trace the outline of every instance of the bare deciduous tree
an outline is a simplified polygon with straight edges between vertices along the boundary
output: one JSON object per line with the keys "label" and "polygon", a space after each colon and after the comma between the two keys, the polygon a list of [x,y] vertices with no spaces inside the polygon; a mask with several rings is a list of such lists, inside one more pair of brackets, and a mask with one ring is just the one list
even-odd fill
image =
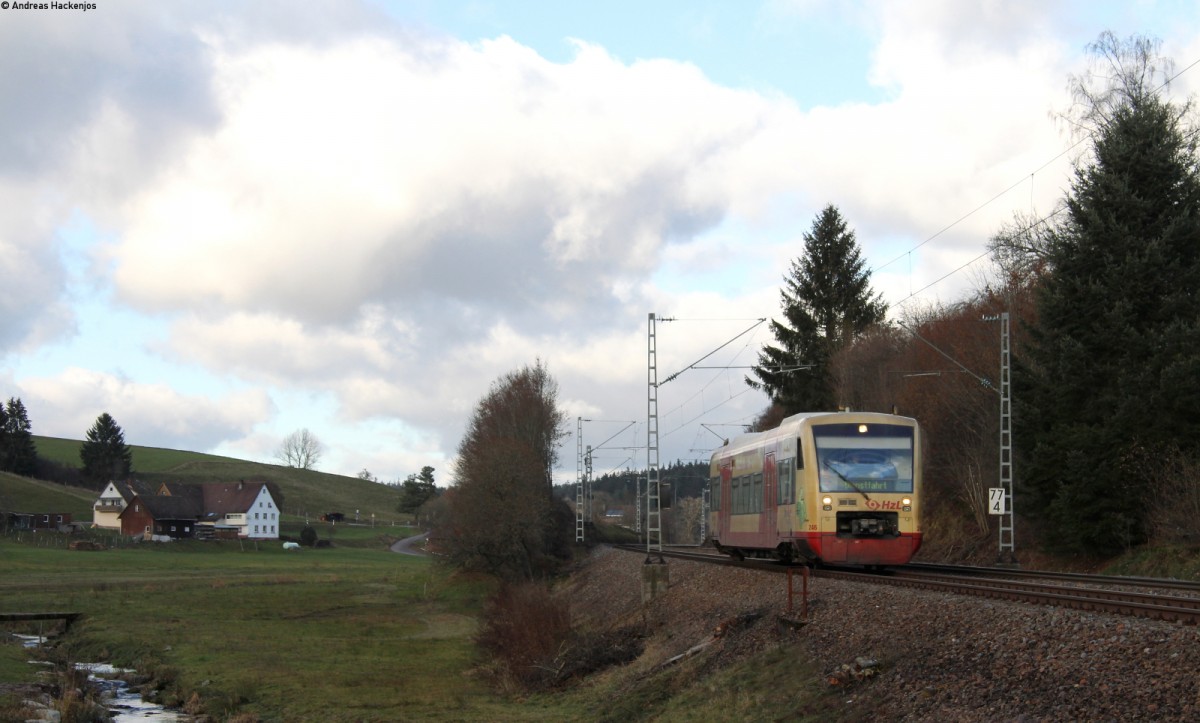
{"label": "bare deciduous tree", "polygon": [[285,466],[309,470],[314,469],[320,459],[323,452],[323,445],[315,435],[306,428],[302,428],[293,432],[285,437],[275,455]]}
{"label": "bare deciduous tree", "polygon": [[700,522],[704,512],[703,498],[698,497],[688,497],[679,499],[673,512],[673,518],[675,541],[684,544],[700,543]]}
{"label": "bare deciduous tree", "polygon": [[499,378],[478,405],[460,445],[454,469],[455,483],[447,493],[447,515],[435,535],[443,541],[445,555],[453,564],[469,569],[483,570],[508,579],[535,579],[547,573],[569,557],[569,543],[573,513],[559,500],[554,499],[551,476],[566,421],[557,404],[558,386],[541,361]]}

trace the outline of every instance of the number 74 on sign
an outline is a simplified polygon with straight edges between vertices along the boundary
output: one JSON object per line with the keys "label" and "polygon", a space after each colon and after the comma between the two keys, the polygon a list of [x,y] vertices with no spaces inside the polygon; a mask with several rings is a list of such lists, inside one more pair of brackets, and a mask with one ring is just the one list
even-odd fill
{"label": "number 74 on sign", "polygon": [[1002,515],[1006,514],[1005,496],[1003,488],[989,488],[989,515]]}

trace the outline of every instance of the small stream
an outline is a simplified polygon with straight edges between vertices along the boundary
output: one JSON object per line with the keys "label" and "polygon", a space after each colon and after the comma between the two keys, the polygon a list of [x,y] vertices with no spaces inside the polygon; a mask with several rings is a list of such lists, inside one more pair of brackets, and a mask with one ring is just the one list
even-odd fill
{"label": "small stream", "polygon": [[[76,669],[88,671],[88,681],[98,692],[102,703],[109,712],[114,723],[148,722],[153,723],[181,723],[190,719],[186,715],[158,704],[152,703],[142,700],[140,694],[118,677],[135,671],[128,669],[119,669],[107,663],[76,663]],[[24,647],[32,649],[41,646],[45,641],[43,637],[28,635],[13,635],[22,641]]]}
{"label": "small stream", "polygon": [[150,721],[156,723],[177,723],[188,719],[177,711],[169,710],[163,706],[142,700],[140,694],[130,688],[126,682],[116,677],[111,677],[136,672],[128,669],[120,669],[106,663],[80,663],[75,666],[81,670],[88,670],[88,681],[100,692],[100,697],[106,709],[110,712],[115,723],[132,723],[136,721]]}

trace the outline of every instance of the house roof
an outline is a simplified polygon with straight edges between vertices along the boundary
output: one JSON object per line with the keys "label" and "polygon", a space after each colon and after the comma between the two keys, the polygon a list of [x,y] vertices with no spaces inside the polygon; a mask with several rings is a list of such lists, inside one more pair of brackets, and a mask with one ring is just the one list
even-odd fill
{"label": "house roof", "polygon": [[164,496],[160,495],[143,497],[139,494],[138,499],[146,508],[153,518],[157,520],[172,519],[181,519],[196,520],[202,515],[203,511],[199,497],[195,495],[175,496]]}
{"label": "house roof", "polygon": [[202,485],[203,493],[203,506],[205,511],[218,514],[239,513],[248,511],[266,485],[262,483],[250,482],[239,482],[230,484],[222,483],[211,483]]}
{"label": "house roof", "polygon": [[[264,483],[211,483],[196,485],[173,482],[168,482],[155,486],[132,480],[118,484],[123,496],[127,491],[131,495],[125,499],[130,503],[135,496],[154,519],[216,519],[228,513],[243,513],[249,510],[265,485]],[[127,506],[118,517],[122,517],[131,508]]]}
{"label": "house roof", "polygon": [[131,501],[134,497],[139,495],[146,496],[152,495],[156,493],[156,486],[136,479],[129,479],[127,480],[111,480],[111,483],[123,499],[127,502]]}

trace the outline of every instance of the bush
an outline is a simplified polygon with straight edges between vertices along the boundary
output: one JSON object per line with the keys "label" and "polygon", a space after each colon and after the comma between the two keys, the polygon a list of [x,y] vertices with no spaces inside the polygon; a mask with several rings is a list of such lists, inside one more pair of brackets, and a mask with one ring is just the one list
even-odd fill
{"label": "bush", "polygon": [[76,467],[64,464],[39,456],[36,460],[33,476],[37,479],[48,481],[67,486],[79,486],[102,491],[105,485],[97,488],[93,485],[86,485],[81,471]]}
{"label": "bush", "polygon": [[503,584],[484,606],[481,628],[475,638],[476,643],[492,656],[497,665],[497,672],[504,682],[512,682],[525,689],[543,688],[557,680],[565,664],[559,655],[566,647],[570,632],[569,604],[566,600],[555,597],[545,584],[527,582],[518,584]]}
{"label": "bush", "polygon": [[318,536],[316,530],[310,526],[305,526],[300,533],[300,544],[309,547],[315,547],[318,539]]}
{"label": "bush", "polygon": [[1149,522],[1151,537],[1156,542],[1169,545],[1174,543],[1195,544],[1200,542],[1200,483],[1200,461],[1172,446],[1151,451],[1139,448],[1128,455],[1125,461],[1131,474],[1140,473],[1147,477],[1147,491],[1149,495]]}

